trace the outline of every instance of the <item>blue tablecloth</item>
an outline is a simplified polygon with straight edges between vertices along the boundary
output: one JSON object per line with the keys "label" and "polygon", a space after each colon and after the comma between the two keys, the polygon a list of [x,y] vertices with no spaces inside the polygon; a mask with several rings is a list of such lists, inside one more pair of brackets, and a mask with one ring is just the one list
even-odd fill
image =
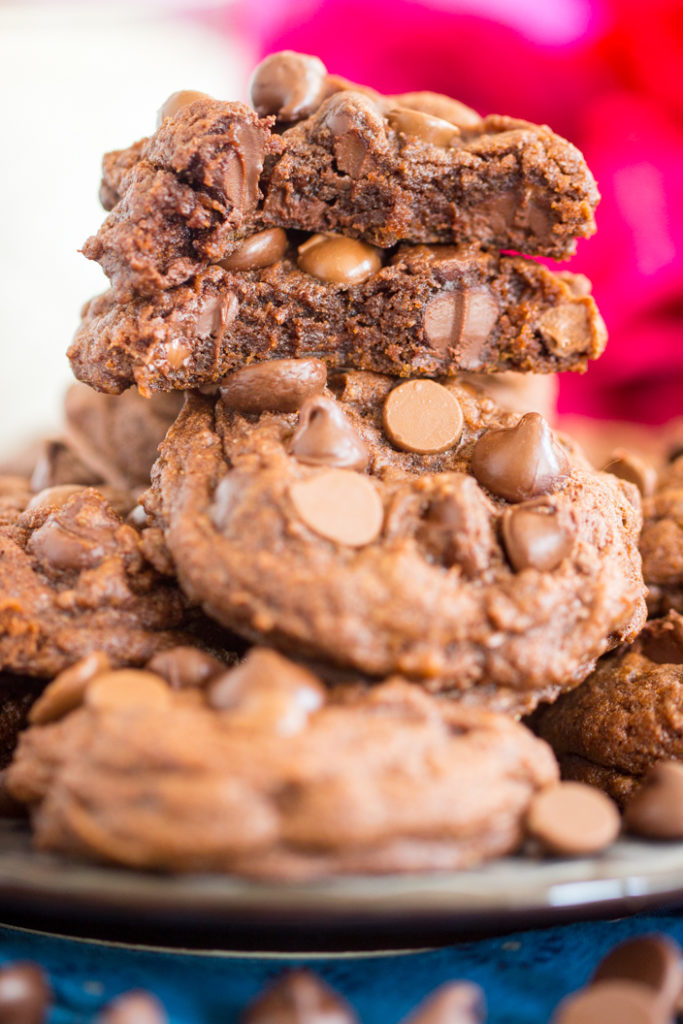
{"label": "blue tablecloth", "polygon": [[312,967],[352,1003],[364,1024],[396,1024],[429,991],[444,981],[460,978],[476,981],[486,990],[490,1024],[546,1024],[558,1000],[587,981],[598,959],[613,945],[630,936],[663,930],[683,944],[683,914],[642,915],[614,921],[582,923],[525,932],[418,953],[306,956],[264,957],[215,953],[166,952],[69,939],[0,926],[0,960],[34,959],[49,972],[56,998],[49,1024],[87,1024],[104,1003],[122,992],[140,987],[155,991],[166,1007],[172,1024],[231,1024],[239,1019],[240,1011],[266,983],[287,967],[305,965]]}

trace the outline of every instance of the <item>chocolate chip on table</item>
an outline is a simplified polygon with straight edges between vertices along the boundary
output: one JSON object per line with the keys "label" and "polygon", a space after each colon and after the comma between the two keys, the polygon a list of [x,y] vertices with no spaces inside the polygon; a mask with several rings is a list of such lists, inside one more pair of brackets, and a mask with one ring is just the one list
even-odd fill
{"label": "chocolate chip on table", "polygon": [[383,506],[378,491],[368,477],[347,469],[331,469],[289,485],[289,494],[297,514],[308,527],[321,536],[340,545],[359,547],[372,543],[381,533],[384,515]]}
{"label": "chocolate chip on table", "polygon": [[298,359],[276,359],[244,366],[222,379],[219,385],[221,397],[226,406],[240,412],[252,413],[271,412],[293,412],[298,410],[308,398],[321,392],[325,386],[327,375],[326,365],[322,360],[314,358]]}
{"label": "chocolate chip on table", "polygon": [[44,1024],[52,996],[45,974],[38,965],[30,962],[15,962],[0,968],[0,1021],[4,1024]]}
{"label": "chocolate chip on table", "polygon": [[40,725],[59,720],[82,704],[87,687],[95,677],[109,671],[111,667],[108,656],[103,651],[94,651],[89,654],[58,674],[34,704],[29,713],[29,722],[34,725]]}
{"label": "chocolate chip on table", "polygon": [[165,1009],[156,997],[151,993],[140,990],[126,993],[120,996],[111,1003],[97,1016],[95,1024],[167,1024],[168,1019]]}
{"label": "chocolate chip on table", "polygon": [[147,670],[163,678],[173,690],[204,686],[214,678],[226,670],[225,664],[208,653],[189,646],[178,646],[156,653],[146,666]]}
{"label": "chocolate chip on table", "polygon": [[260,116],[276,115],[279,121],[290,122],[308,117],[319,105],[325,93],[326,68],[319,58],[291,51],[282,51],[267,57],[256,67],[250,82],[250,96],[252,105]]}
{"label": "chocolate chip on table", "polygon": [[616,804],[599,789],[577,782],[562,782],[555,786],[545,789],[533,797],[527,813],[526,825],[528,834],[538,841],[547,852],[567,856],[588,855],[598,853],[608,847],[618,836],[621,823]]}
{"label": "chocolate chip on table", "polygon": [[349,1005],[317,975],[306,969],[297,969],[286,973],[277,978],[268,989],[250,1005],[242,1018],[242,1024],[357,1024],[357,1018]]}
{"label": "chocolate chip on table", "polygon": [[464,424],[464,417],[459,403],[452,393],[442,385],[432,380],[411,380],[398,385],[388,395],[383,408],[383,424],[388,437],[395,446],[403,450],[420,454],[431,454],[445,451],[454,446],[460,438]]}
{"label": "chocolate chip on table", "polygon": [[438,147],[449,148],[459,135],[459,130],[453,123],[423,112],[403,107],[397,107],[389,111],[387,118],[389,124],[398,134],[410,138],[416,138]]}
{"label": "chocolate chip on table", "polygon": [[634,982],[622,980],[618,981],[604,981],[576,993],[563,1000],[553,1015],[551,1024],[670,1024],[670,1019],[663,1015],[655,994],[647,986]]}
{"label": "chocolate chip on table", "polygon": [[550,505],[534,502],[506,509],[502,518],[502,536],[508,559],[516,571],[531,568],[544,572],[554,571],[572,551],[574,539],[567,529],[559,524],[556,509]]}
{"label": "chocolate chip on table", "polygon": [[621,979],[645,985],[656,993],[658,1001],[667,1020],[671,1017],[683,988],[683,968],[681,964],[681,949],[674,940],[663,934],[654,934],[636,937],[619,944],[606,955],[598,966],[591,980],[591,984]]}
{"label": "chocolate chip on table", "polygon": [[325,465],[358,470],[365,469],[369,460],[369,451],[336,401],[321,395],[308,398],[301,409],[298,424],[290,443],[289,450],[300,462],[313,465]]}
{"label": "chocolate chip on table", "polygon": [[480,484],[497,496],[512,502],[518,502],[553,492],[567,480],[570,474],[570,464],[567,454],[557,441],[544,418],[537,412],[525,414],[515,427],[490,429],[480,437],[474,448],[471,463],[471,471]]}
{"label": "chocolate chip on table", "polygon": [[402,1024],[482,1024],[486,1019],[486,1003],[484,993],[478,985],[468,982],[459,981],[442,985],[427,997],[405,1020]]}
{"label": "chocolate chip on table", "polygon": [[623,448],[614,449],[611,457],[603,468],[603,472],[608,472],[637,486],[642,496],[649,497],[654,493],[657,485],[657,473],[655,468],[645,460]]}
{"label": "chocolate chip on table", "polygon": [[627,805],[624,814],[624,823],[627,830],[631,833],[653,839],[674,840],[683,839],[683,763],[676,761],[661,761],[650,768],[646,774],[640,787]]}
{"label": "chocolate chip on table", "polygon": [[159,110],[157,116],[157,127],[160,126],[165,118],[169,117],[173,118],[184,107],[200,99],[211,99],[206,93],[193,90],[181,90],[172,93],[162,105]]}
{"label": "chocolate chip on table", "polygon": [[288,247],[287,233],[281,228],[271,228],[256,233],[246,238],[231,255],[220,261],[220,265],[226,270],[243,272],[267,267],[282,259]]}
{"label": "chocolate chip on table", "polygon": [[425,308],[423,326],[425,341],[438,351],[457,350],[459,365],[464,369],[475,369],[481,365],[481,359],[485,344],[498,319],[500,311],[496,298],[487,287],[463,287],[453,290],[441,292],[429,300]]}
{"label": "chocolate chip on table", "polygon": [[350,286],[360,284],[381,269],[382,263],[380,253],[378,249],[364,242],[341,235],[327,234],[314,234],[298,247],[298,265],[300,269],[325,282]]}

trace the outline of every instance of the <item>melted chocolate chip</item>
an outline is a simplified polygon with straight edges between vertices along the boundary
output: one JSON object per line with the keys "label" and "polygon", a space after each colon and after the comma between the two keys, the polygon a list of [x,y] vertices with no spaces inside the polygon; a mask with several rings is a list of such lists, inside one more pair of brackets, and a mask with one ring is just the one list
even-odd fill
{"label": "melted chocolate chip", "polygon": [[267,267],[281,260],[287,250],[288,244],[287,236],[284,230],[280,228],[272,228],[252,234],[242,242],[238,249],[229,256],[220,261],[220,266],[229,271],[248,271]]}
{"label": "melted chocolate chip", "polygon": [[[202,306],[196,322],[197,335],[201,338],[206,338],[210,337],[220,339],[227,328],[233,323],[239,312],[239,303],[236,296],[231,293],[221,295],[211,295],[206,298]],[[181,365],[191,350],[188,346],[186,352],[180,361]]]}
{"label": "melted chocolate chip", "polygon": [[308,399],[302,407],[297,427],[290,443],[290,452],[301,462],[313,465],[325,465],[358,470],[364,469],[368,465],[369,455],[367,448],[351,425],[339,404],[331,399],[320,395]]}
{"label": "melted chocolate chip", "polygon": [[426,342],[439,351],[451,350],[458,354],[458,361],[462,368],[473,370],[479,366],[486,343],[498,320],[499,308],[493,293],[488,288],[472,288],[462,287],[457,290],[440,293],[430,300],[425,307],[423,329]]}
{"label": "melted chocolate chip", "polygon": [[118,547],[116,531],[121,521],[103,505],[100,496],[90,491],[81,491],[51,513],[41,527],[34,532],[27,543],[27,551],[44,566],[57,571],[81,571],[96,567],[107,557],[116,553]]}
{"label": "melted chocolate chip", "polygon": [[479,576],[490,564],[496,553],[497,547],[492,529],[490,504],[473,478],[464,474],[453,474],[448,483],[448,489],[430,502],[418,531],[418,538],[429,554],[448,568],[457,564],[467,576]]}
{"label": "melted chocolate chip", "polygon": [[279,121],[292,122],[308,117],[320,105],[325,89],[326,69],[320,58],[290,51],[283,51],[268,56],[255,69],[250,84],[250,95],[252,104],[259,115],[276,115]]}
{"label": "melted chocolate chip", "polygon": [[339,171],[354,178],[369,172],[375,163],[371,150],[371,143],[381,147],[386,144],[386,125],[376,104],[367,96],[362,93],[345,91],[333,95],[325,104],[321,112],[321,126],[330,133],[335,162]]}
{"label": "melted chocolate chip", "polygon": [[544,418],[539,413],[527,413],[514,427],[492,429],[483,434],[474,447],[471,464],[472,473],[481,484],[494,494],[511,502],[517,502],[552,492],[562,485],[570,476],[570,463],[566,453],[556,440]]}
{"label": "melted chocolate chip", "polygon": [[590,310],[587,302],[562,303],[546,311],[538,320],[538,328],[548,348],[553,354],[564,357],[585,351],[590,347],[592,335]]}
{"label": "melted chocolate chip", "polygon": [[298,410],[308,398],[321,392],[325,386],[327,372],[324,361],[314,358],[299,359],[278,359],[244,366],[224,378],[220,383],[220,394],[225,405],[240,412],[259,413],[267,411],[278,412],[293,412]]}
{"label": "melted chocolate chip", "polygon": [[551,506],[540,503],[531,503],[506,509],[502,519],[502,534],[507,555],[514,569],[518,571],[529,568],[544,572],[550,572],[557,568],[571,552],[573,545],[573,538],[569,531],[559,523],[556,510]]}
{"label": "melted chocolate chip", "polygon": [[414,138],[438,147],[447,148],[451,146],[459,135],[459,129],[450,122],[423,112],[407,108],[398,108],[391,109],[387,116],[388,123],[399,134],[409,139]]}

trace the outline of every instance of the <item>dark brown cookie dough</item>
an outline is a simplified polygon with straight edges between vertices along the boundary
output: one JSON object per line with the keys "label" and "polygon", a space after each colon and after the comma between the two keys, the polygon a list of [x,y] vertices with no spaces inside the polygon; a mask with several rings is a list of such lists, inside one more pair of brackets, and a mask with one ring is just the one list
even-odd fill
{"label": "dark brown cookie dough", "polygon": [[176,871],[217,871],[280,879],[294,879],[348,872],[418,871],[461,868],[515,849],[522,841],[524,813],[535,791],[556,781],[557,768],[549,748],[512,719],[431,697],[402,680],[387,682],[362,695],[324,688],[315,676],[273,652],[255,649],[240,667],[203,683],[173,690],[154,672],[119,671],[96,675],[81,691],[81,705],[50,715],[51,686],[34,710],[35,725],[24,734],[7,777],[10,794],[29,805],[37,846],[135,867]]}
{"label": "dark brown cookie dough", "polygon": [[[396,381],[379,375],[351,372],[331,378],[328,392],[303,361],[271,362],[241,369],[222,388],[227,401],[192,395],[162,445],[150,495],[143,500],[164,533],[183,588],[214,618],[252,640],[263,638],[284,650],[350,667],[378,678],[395,672],[424,681],[431,689],[454,689],[520,711],[579,683],[591,670],[597,657],[622,639],[633,638],[644,620],[643,588],[637,544],[640,521],[638,495],[632,485],[589,469],[583,459],[555,439],[540,415],[502,413],[488,397],[459,381]],[[289,382],[301,412],[269,412],[274,405],[282,409]]]}
{"label": "dark brown cookie dough", "polygon": [[155,546],[154,532],[144,538],[136,528],[125,522],[103,494],[90,487],[62,486],[32,495],[25,489],[0,499],[0,670],[49,678],[95,648],[105,651],[114,665],[141,664],[157,651],[177,642],[187,618],[179,591],[172,581],[162,578],[149,561]]}
{"label": "dark brown cookie dough", "polygon": [[635,790],[650,767],[659,761],[683,759],[683,617],[672,611],[667,617],[649,621],[633,644],[612,653],[600,661],[594,673],[575,690],[562,696],[551,706],[541,706],[529,720],[534,730],[551,744],[558,758],[564,778],[582,781],[601,787],[623,806]]}
{"label": "dark brown cookie dough", "polygon": [[379,258],[365,270],[365,246],[351,239],[336,238],[308,250],[306,243],[281,260],[276,247],[266,257],[272,265],[261,267],[262,251],[242,261],[237,271],[216,266],[202,272],[186,285],[120,305],[111,290],[85,305],[82,324],[68,353],[76,376],[100,391],[118,392],[135,382],[143,395],[162,390],[203,386],[246,362],[281,357],[319,356],[332,366],[377,370],[399,376],[448,375],[463,371],[534,371],[544,373],[585,369],[588,361],[601,355],[607,338],[604,325],[584,277],[565,273],[556,274],[531,260],[445,246],[404,247],[383,267]]}
{"label": "dark brown cookie dough", "polygon": [[[317,232],[337,232],[387,248],[401,241],[464,244],[563,258],[575,251],[576,238],[591,235],[595,229],[593,212],[600,195],[579,151],[546,127],[502,116],[481,117],[451,99],[424,92],[389,98],[328,76],[325,85],[296,114],[307,118],[277,134],[271,130],[274,118],[259,119],[243,105],[202,97],[173,109],[152,137],[105,156],[101,197],[111,214],[84,247],[84,255],[99,262],[111,280],[117,301],[126,301],[134,294],[148,295],[188,280],[208,264],[231,254],[243,236],[268,225]],[[260,110],[277,106],[277,96],[267,105],[256,103]]]}

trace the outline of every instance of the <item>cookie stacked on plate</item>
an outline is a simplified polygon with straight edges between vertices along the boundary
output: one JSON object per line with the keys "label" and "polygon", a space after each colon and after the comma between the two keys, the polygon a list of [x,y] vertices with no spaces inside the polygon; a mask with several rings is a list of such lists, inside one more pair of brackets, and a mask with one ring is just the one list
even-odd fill
{"label": "cookie stacked on plate", "polygon": [[511,719],[583,681],[601,654],[638,634],[646,613],[637,541],[642,519],[636,488],[612,474],[599,473],[536,411],[518,412],[485,382],[488,375],[581,369],[604,348],[605,329],[583,277],[552,270],[528,257],[570,255],[578,238],[593,233],[597,189],[579,151],[547,129],[507,117],[482,117],[454,100],[428,92],[387,97],[328,74],[318,59],[285,52],[268,58],[254,72],[251,108],[193,93],[177,93],[163,106],[156,134],[105,158],[101,197],[110,214],[83,251],[103,266],[112,287],[87,305],[69,356],[79,379],[114,397],[135,384],[142,395],[187,391],[185,403],[162,444],[136,519],[156,565],[175,575],[182,597],[211,621],[258,646],[236,670],[178,673],[150,662],[143,673],[112,673],[95,664],[64,680],[47,691],[9,775],[13,795],[32,805],[41,844],[144,866],[217,869],[285,876],[331,872],[461,866],[516,846],[531,795],[557,778],[547,747]]}

